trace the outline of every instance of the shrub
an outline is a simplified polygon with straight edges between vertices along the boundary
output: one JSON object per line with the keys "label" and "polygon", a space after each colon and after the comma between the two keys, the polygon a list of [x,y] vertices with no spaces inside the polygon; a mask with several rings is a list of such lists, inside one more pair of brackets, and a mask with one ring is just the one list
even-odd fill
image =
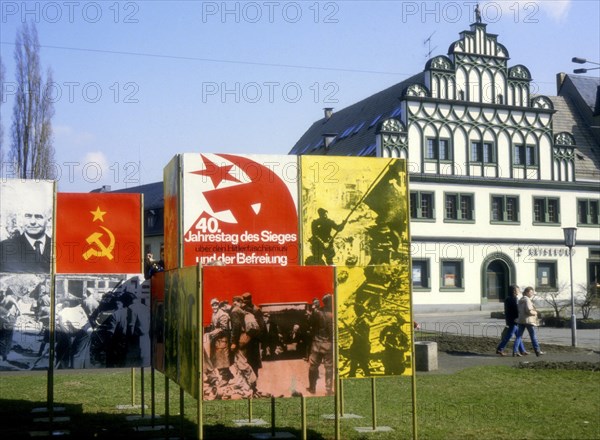
{"label": "shrub", "polygon": [[577,319],[577,328],[580,329],[600,329],[600,320],[598,319]]}
{"label": "shrub", "polygon": [[544,325],[548,327],[561,328],[569,327],[568,323],[571,321],[564,318],[562,318],[553,316],[549,316],[545,318],[544,319]]}
{"label": "shrub", "polygon": [[[563,318],[558,318],[551,316],[544,319],[544,325],[548,327],[561,328],[571,328],[571,320]],[[577,319],[577,329],[600,329],[600,320],[596,319]]]}
{"label": "shrub", "polygon": [[592,311],[597,308],[600,308],[600,296],[598,287],[595,283],[591,283],[587,285],[581,284],[578,287],[578,293],[580,293],[575,302],[577,306],[581,308],[583,318],[588,319]]}
{"label": "shrub", "polygon": [[545,303],[551,307],[554,312],[554,316],[559,319],[562,311],[568,306],[568,303],[562,300],[559,300],[559,297],[564,296],[564,293],[568,291],[568,284],[565,282],[561,282],[555,290],[538,290],[537,294]]}

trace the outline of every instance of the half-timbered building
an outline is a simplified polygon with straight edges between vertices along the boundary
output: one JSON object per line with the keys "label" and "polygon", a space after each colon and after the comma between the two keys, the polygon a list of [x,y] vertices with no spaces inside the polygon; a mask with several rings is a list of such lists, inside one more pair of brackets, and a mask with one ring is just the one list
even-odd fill
{"label": "half-timbered building", "polygon": [[414,305],[419,311],[480,309],[501,304],[511,284],[561,292],[566,299],[570,297],[569,251],[565,245],[562,227],[578,227],[577,242],[572,255],[575,292],[591,284],[600,285],[600,153],[598,79],[559,74],[557,78],[557,96],[532,95],[532,74],[525,65],[509,65],[509,53],[495,35],[487,32],[486,24],[477,22],[461,33],[459,39],[451,44],[447,54],[431,58],[420,73],[341,110],[325,109],[324,117],[313,124],[291,149],[290,154],[349,155],[406,158],[409,168]]}

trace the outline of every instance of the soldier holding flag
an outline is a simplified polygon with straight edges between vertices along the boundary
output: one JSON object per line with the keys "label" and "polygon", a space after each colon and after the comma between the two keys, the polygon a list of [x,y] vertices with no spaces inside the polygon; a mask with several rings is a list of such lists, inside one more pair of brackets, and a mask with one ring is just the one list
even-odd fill
{"label": "soldier holding flag", "polygon": [[328,217],[328,211],[322,207],[317,210],[319,217],[312,222],[311,227],[312,236],[311,239],[311,247],[313,255],[313,264],[323,264],[323,257],[325,257],[325,263],[329,265],[333,265],[333,258],[335,255],[335,250],[333,244],[333,237],[331,234],[334,230],[338,232],[342,231],[345,226],[346,220],[339,225]]}

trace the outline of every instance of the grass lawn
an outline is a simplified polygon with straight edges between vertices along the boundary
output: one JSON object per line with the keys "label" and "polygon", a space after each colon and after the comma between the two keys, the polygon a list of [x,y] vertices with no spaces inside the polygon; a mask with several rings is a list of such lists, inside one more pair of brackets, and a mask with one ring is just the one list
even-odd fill
{"label": "grass lawn", "polygon": [[[505,366],[491,366],[467,369],[451,375],[417,374],[417,397],[418,439],[600,439],[600,371],[519,369]],[[134,431],[136,427],[150,424],[150,420],[126,420],[127,415],[140,414],[140,410],[120,410],[117,405],[132,404],[130,370],[96,371],[84,372],[56,372],[54,391],[55,406],[64,406],[71,421],[54,426],[70,430],[72,438],[143,439],[167,437],[156,432]],[[371,380],[344,380],[344,413],[362,415],[363,419],[343,419],[341,423],[341,439],[389,439],[412,438],[412,410],[410,377],[376,379],[377,426],[390,426],[394,431],[363,434],[357,431],[355,427],[372,427],[371,412]],[[32,408],[45,406],[46,392],[46,375],[40,373],[0,375],[0,439],[30,438],[28,429],[47,429],[43,423],[33,423]],[[248,438],[250,433],[270,433],[271,400],[253,400],[251,418],[267,421],[266,425],[250,427],[237,427],[233,420],[249,419],[248,401],[207,402],[204,406],[205,438],[221,439]],[[334,422],[322,416],[333,413],[333,399],[325,398],[306,398],[308,438],[327,439],[334,437]],[[184,417],[179,417],[180,399],[179,388],[171,381],[169,396],[169,424],[175,428],[170,437],[177,436],[182,428],[186,439],[195,437],[196,401],[184,394]],[[276,399],[275,412],[277,431],[291,432],[300,437],[301,403],[300,398]],[[156,413],[162,416],[156,424],[164,424],[165,405],[164,376],[156,373]],[[146,370],[144,389],[146,405],[150,406],[150,373]],[[140,373],[136,370],[136,404],[140,404]]]}

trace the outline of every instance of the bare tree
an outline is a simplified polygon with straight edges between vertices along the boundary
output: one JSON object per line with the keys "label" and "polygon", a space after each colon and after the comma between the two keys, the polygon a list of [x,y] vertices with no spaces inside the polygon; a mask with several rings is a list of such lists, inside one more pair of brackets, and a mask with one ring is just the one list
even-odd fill
{"label": "bare tree", "polygon": [[17,32],[14,55],[16,67],[16,94],[13,108],[12,139],[9,159],[15,164],[17,177],[45,179],[52,178],[54,154],[51,120],[54,114],[54,107],[51,98],[48,94],[49,86],[52,82],[52,72],[48,69],[45,82],[41,72],[41,65],[39,53],[39,44],[37,30],[34,24],[24,23]]}
{"label": "bare tree", "polygon": [[4,166],[4,133],[2,115],[2,110],[1,108],[4,102],[5,74],[5,70],[3,62],[2,64],[2,59],[0,56],[0,178],[3,172]]}
{"label": "bare tree", "polygon": [[539,290],[537,291],[537,295],[548,305],[553,309],[556,318],[560,318],[561,312],[570,304],[565,300],[560,300],[559,297],[565,296],[568,290],[569,286],[566,282],[561,282],[555,289]]}
{"label": "bare tree", "polygon": [[580,294],[576,300],[576,305],[582,310],[583,319],[588,319],[590,315],[594,309],[600,308],[600,290],[596,283],[591,283],[587,285],[583,284],[578,284],[578,290]]}

